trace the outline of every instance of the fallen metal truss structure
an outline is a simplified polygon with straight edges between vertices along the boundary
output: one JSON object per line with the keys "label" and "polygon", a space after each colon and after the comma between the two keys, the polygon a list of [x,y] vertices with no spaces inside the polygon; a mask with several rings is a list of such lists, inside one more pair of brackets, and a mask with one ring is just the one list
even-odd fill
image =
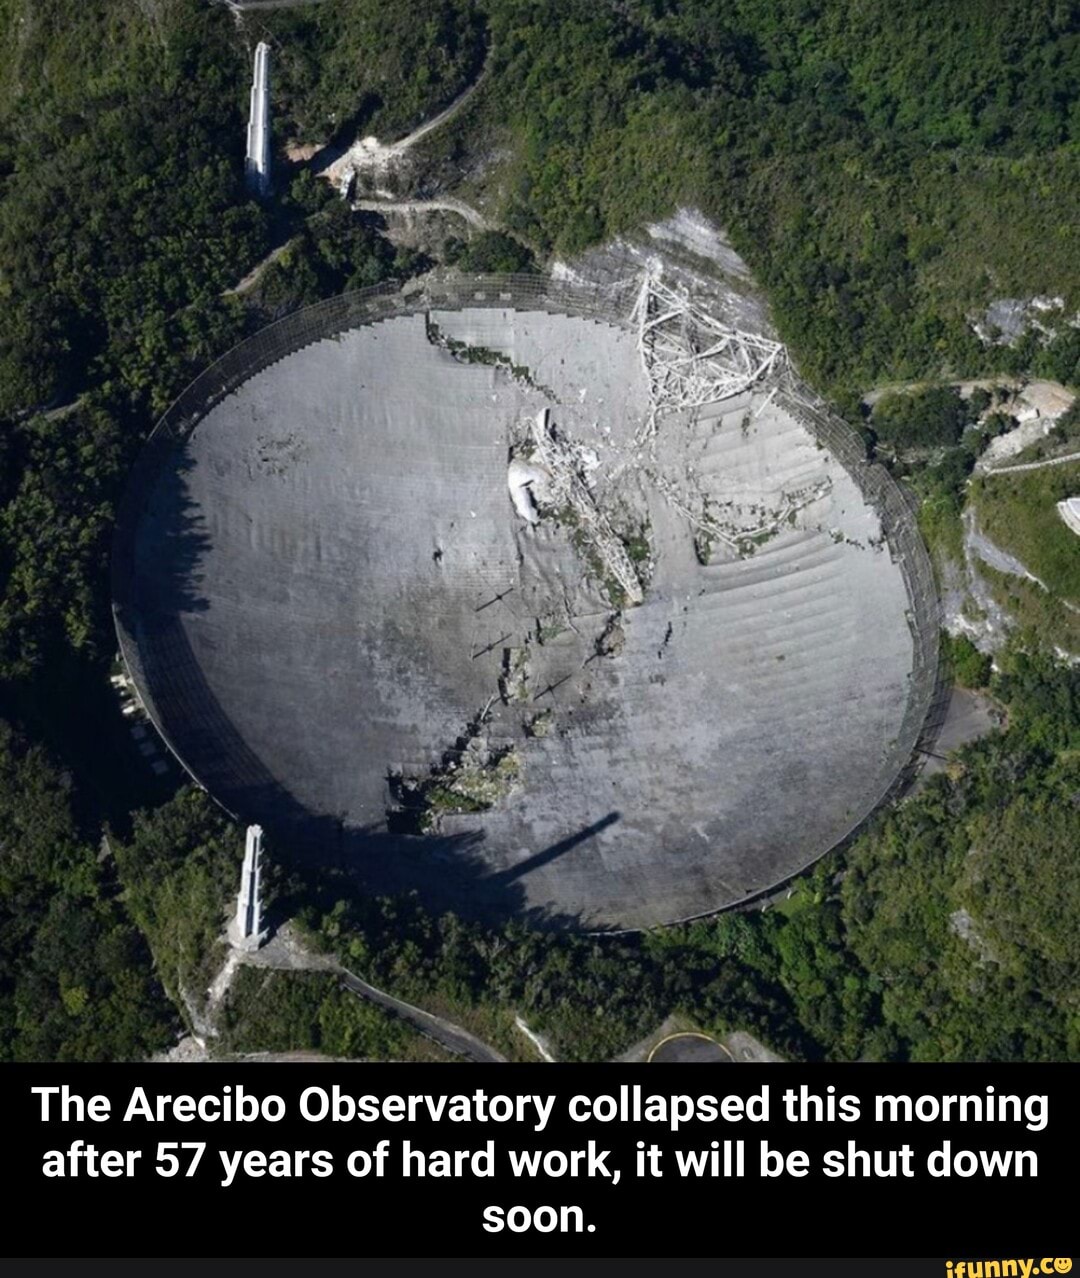
{"label": "fallen metal truss structure", "polygon": [[646,272],[631,317],[637,326],[639,351],[650,386],[651,409],[638,443],[648,442],[656,433],[658,417],[665,412],[692,409],[738,395],[767,375],[784,355],[781,343],[725,325],[694,304],[690,297],[667,286],[651,270]]}
{"label": "fallen metal truss structure", "polygon": [[614,579],[630,605],[640,604],[644,598],[642,586],[625,547],[596,503],[579,473],[579,459],[573,446],[556,434],[552,427],[549,408],[539,410],[533,423],[532,434],[539,459],[550,473],[552,494],[559,505],[569,505],[574,511],[579,526],[599,557],[605,571]]}

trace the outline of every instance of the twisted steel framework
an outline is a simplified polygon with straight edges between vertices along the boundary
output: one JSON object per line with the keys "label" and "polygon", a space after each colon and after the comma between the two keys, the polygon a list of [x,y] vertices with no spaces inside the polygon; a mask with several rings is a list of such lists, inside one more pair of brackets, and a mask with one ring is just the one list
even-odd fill
{"label": "twisted steel framework", "polygon": [[736,396],[765,378],[783,358],[785,348],[777,341],[721,323],[684,292],[669,287],[653,269],[645,272],[630,319],[637,326],[639,352],[649,381],[652,407],[638,439],[640,445],[655,436],[658,417],[665,412],[690,410]]}

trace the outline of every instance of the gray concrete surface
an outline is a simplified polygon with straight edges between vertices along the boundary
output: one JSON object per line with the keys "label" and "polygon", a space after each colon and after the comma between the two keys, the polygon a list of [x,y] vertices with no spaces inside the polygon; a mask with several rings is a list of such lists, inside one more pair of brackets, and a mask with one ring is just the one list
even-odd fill
{"label": "gray concrete surface", "polygon": [[999,547],[978,528],[976,513],[970,506],[965,515],[965,542],[974,555],[996,571],[1025,578],[1047,589],[1044,583],[1038,578],[1015,556]]}
{"label": "gray concrete surface", "polygon": [[[646,1063],[653,1052],[662,1042],[679,1034],[700,1032],[683,1014],[671,1014],[650,1034],[627,1049],[615,1059],[619,1062],[637,1064]],[[780,1063],[783,1059],[753,1036],[743,1031],[734,1031],[716,1040],[727,1052],[733,1062],[768,1063]]]}
{"label": "gray concrete surface", "polygon": [[452,212],[480,230],[488,229],[491,225],[478,211],[463,201],[452,197],[443,197],[430,199],[392,200],[367,198],[354,200],[351,206],[354,210],[379,213],[389,216],[395,215],[406,216],[424,215],[433,212]]}
{"label": "gray concrete surface", "polygon": [[[430,905],[488,917],[527,913],[538,922],[591,927],[642,927],[716,910],[778,883],[829,849],[880,799],[897,768],[892,749],[905,712],[913,651],[904,581],[857,486],[841,465],[764,388],[740,401],[664,423],[657,454],[663,475],[734,528],[751,528],[795,492],[821,491],[749,557],[696,554],[693,529],[634,462],[632,441],[648,407],[633,333],[599,321],[534,312],[478,309],[434,315],[444,336],[500,351],[520,371],[459,359],[429,340],[422,314],[395,318],[313,344],[263,370],[207,414],[150,492],[137,536],[130,613],[141,692],[176,752],[218,799],[298,854],[348,865],[371,890],[417,889]],[[647,531],[651,573],[644,604],[617,617],[622,648],[597,656],[615,611],[565,527],[549,517],[532,529],[514,516],[505,479],[509,451],[539,407],[549,406],[559,429],[597,456],[593,493],[614,524]],[[438,832],[422,837],[394,833],[392,775],[418,779],[455,758],[467,725],[491,704],[479,741],[490,751],[513,749],[521,763],[518,783],[487,812],[443,816]],[[504,662],[523,661],[519,693],[499,698]],[[548,712],[544,736],[528,733],[540,713]]]}
{"label": "gray concrete surface", "polygon": [[921,788],[925,781],[948,766],[948,754],[1002,726],[1005,712],[988,696],[977,691],[958,687],[952,689],[945,719],[934,743],[934,752],[927,757],[919,775],[917,786]]}

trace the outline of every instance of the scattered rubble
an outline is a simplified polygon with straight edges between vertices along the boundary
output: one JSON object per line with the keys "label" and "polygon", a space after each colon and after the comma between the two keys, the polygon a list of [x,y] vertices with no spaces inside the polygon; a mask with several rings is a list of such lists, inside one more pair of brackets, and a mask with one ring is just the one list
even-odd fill
{"label": "scattered rubble", "polygon": [[1028,331],[1035,330],[1047,341],[1055,338],[1063,327],[1080,327],[1080,312],[1070,316],[1065,315],[1065,298],[1041,295],[1028,298],[1005,298],[993,300],[983,312],[968,318],[973,330],[984,345],[1015,345]]}
{"label": "scattered rubble", "polygon": [[520,782],[522,765],[518,751],[513,746],[493,746],[489,743],[487,729],[492,701],[467,725],[465,731],[443,755],[442,760],[423,777],[407,777],[399,773],[388,777],[391,795],[396,807],[387,813],[388,824],[400,833],[424,834],[436,831],[443,815],[484,812],[507,798]]}

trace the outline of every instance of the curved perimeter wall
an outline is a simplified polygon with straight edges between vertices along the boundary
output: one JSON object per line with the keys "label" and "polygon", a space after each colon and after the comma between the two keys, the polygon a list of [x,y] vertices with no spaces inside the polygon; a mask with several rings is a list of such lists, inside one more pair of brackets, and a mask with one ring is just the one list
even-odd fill
{"label": "curved perimeter wall", "polygon": [[[192,712],[188,672],[178,667],[151,689],[141,664],[133,613],[136,533],[157,480],[179,446],[210,410],[260,371],[311,344],[395,316],[467,308],[509,308],[595,318],[627,329],[640,282],[634,278],[615,285],[582,286],[535,276],[492,275],[450,281],[430,279],[405,291],[388,284],[339,296],[292,313],[237,345],[204,371],[181,394],[156,425],[133,468],[118,514],[112,561],[113,610],[121,654],[152,722],[186,771],[220,801],[212,776],[195,774],[168,732],[170,687],[185,688],[188,713]],[[860,437],[787,368],[779,376],[778,398],[783,407],[843,465],[881,521],[893,561],[901,568],[909,602],[907,616],[913,640],[913,659],[908,700],[902,724],[880,770],[880,788],[835,847],[850,838],[878,808],[909,784],[920,745],[933,738],[940,726],[947,698],[939,662],[940,609],[931,563],[917,525],[914,503],[882,466],[868,463]],[[218,708],[208,702],[200,729],[209,735],[229,730]],[[812,859],[757,895],[773,890],[831,850],[823,847]],[[243,756],[246,747],[238,740],[222,744]],[[189,652],[178,656],[178,666],[192,659]]]}

